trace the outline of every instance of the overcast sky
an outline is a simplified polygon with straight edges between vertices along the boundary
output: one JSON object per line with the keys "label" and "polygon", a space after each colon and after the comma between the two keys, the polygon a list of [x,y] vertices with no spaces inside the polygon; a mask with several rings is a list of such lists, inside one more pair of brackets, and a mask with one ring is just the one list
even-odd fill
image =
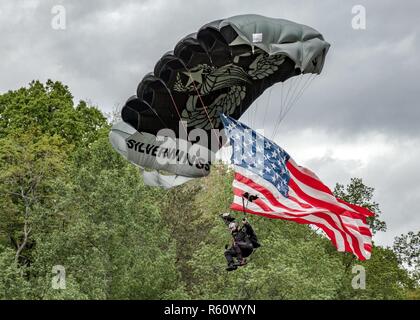
{"label": "overcast sky", "polygon": [[[123,104],[128,97],[134,94],[138,83],[146,73],[152,70],[155,62],[179,40],[209,21],[240,14],[253,13],[291,20],[311,26],[321,32],[331,45],[322,74],[316,78],[282,123],[275,139],[298,163],[312,169],[332,189],[336,182],[347,184],[351,177],[361,177],[366,184],[375,188],[375,198],[382,210],[382,219],[388,223],[388,232],[379,234],[374,238],[380,244],[391,245],[394,237],[400,234],[420,230],[420,115],[419,60],[420,53],[419,24],[420,2],[388,0],[350,1],[326,0],[322,1],[262,0],[156,0],[148,1],[82,0],[1,0],[0,5],[0,92],[25,86],[33,79],[44,81],[48,79],[59,80],[68,85],[76,100],[84,99],[107,112]],[[281,85],[272,88],[270,98],[265,94],[244,119],[249,121],[252,112],[257,115],[265,108],[274,115],[281,99]],[[366,30],[352,29],[352,7],[360,4],[366,8]],[[53,6],[62,5],[66,11],[66,30],[56,30],[51,27]],[[253,126],[265,128],[263,121],[254,120]]]}

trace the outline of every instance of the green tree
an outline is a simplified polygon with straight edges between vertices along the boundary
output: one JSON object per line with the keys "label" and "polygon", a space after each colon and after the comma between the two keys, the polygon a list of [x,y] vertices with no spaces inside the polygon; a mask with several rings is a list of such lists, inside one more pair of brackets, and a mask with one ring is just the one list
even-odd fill
{"label": "green tree", "polygon": [[83,145],[95,141],[97,137],[97,133],[100,128],[107,127],[106,119],[98,109],[87,105],[85,101],[80,101],[76,107],[73,102],[73,97],[68,88],[60,82],[48,80],[45,85],[38,81],[32,81],[27,88],[23,88],[0,95],[0,138],[7,136],[9,134],[19,132],[29,132],[50,135],[59,135],[70,144],[79,145]]}
{"label": "green tree", "polygon": [[64,145],[64,141],[58,136],[51,137],[43,135],[36,136],[29,132],[21,135],[11,135],[6,138],[0,139],[0,187],[0,212],[0,242],[11,246],[15,251],[15,264],[28,265],[31,261],[31,249],[35,244],[33,235],[37,233],[44,233],[54,227],[53,220],[46,216],[44,210],[50,207],[54,207],[58,197],[57,189],[69,178],[66,174],[66,162],[67,158],[66,151],[70,149]]}
{"label": "green tree", "polygon": [[[342,299],[401,299],[405,298],[408,289],[411,285],[410,279],[406,270],[401,267],[394,252],[388,248],[384,248],[377,246],[373,246],[371,259],[363,262],[356,261],[354,256],[347,254],[343,255],[343,260],[346,270],[346,274],[344,284],[339,291],[339,297]],[[374,217],[368,218],[368,221],[373,234],[379,231],[386,232],[386,223],[380,220],[380,211],[379,204],[373,201],[374,188],[365,185],[361,178],[352,178],[347,187],[337,183],[334,192],[336,196],[350,203],[365,207],[374,213]],[[366,290],[356,290],[348,285],[355,275],[351,272],[356,264],[365,267],[366,277]]]}
{"label": "green tree", "polygon": [[[343,284],[339,290],[339,299],[356,299],[360,300],[369,299],[390,300],[401,299],[405,299],[408,291],[411,286],[411,281],[406,270],[402,268],[399,264],[396,256],[391,249],[378,246],[373,246],[372,255],[370,259],[366,261],[355,261],[348,270],[343,280]],[[356,289],[352,287],[351,283],[356,274],[352,272],[355,265],[364,267],[364,271],[366,276],[366,289]]]}
{"label": "green tree", "polygon": [[381,211],[378,204],[373,199],[374,188],[366,186],[361,178],[351,178],[350,182],[347,186],[337,183],[334,190],[334,195],[339,198],[349,203],[364,207],[368,209],[374,213],[374,217],[368,218],[369,225],[373,233],[374,234],[379,231],[385,232],[387,227],[385,222],[380,220],[379,218]]}
{"label": "green tree", "polygon": [[395,238],[393,246],[394,251],[396,254],[398,259],[401,264],[405,264],[409,267],[420,268],[420,232],[415,233],[413,232],[408,232],[407,234],[403,234]]}
{"label": "green tree", "polygon": [[408,232],[407,234],[403,234],[395,238],[393,246],[393,250],[397,258],[400,265],[405,266],[409,271],[411,276],[414,281],[414,286],[419,289],[420,281],[420,232],[415,233],[413,232]]}
{"label": "green tree", "polygon": [[53,233],[40,235],[37,241],[36,258],[32,266],[31,272],[37,280],[34,286],[38,298],[57,298],[60,293],[63,299],[70,295],[66,289],[61,293],[53,290],[50,285],[51,267],[59,264],[66,268],[73,294],[70,298],[109,299],[155,299],[187,297],[176,264],[176,245],[162,221],[159,205],[159,196],[155,190],[145,187],[142,182],[137,170],[126,162],[112,150],[105,135],[87,148],[79,151],[75,157],[77,165],[72,170],[72,188],[59,204],[68,220],[62,230],[57,230]]}
{"label": "green tree", "polygon": [[8,247],[0,244],[0,299],[6,299],[10,300],[15,299],[26,299],[30,297],[30,284],[22,271],[22,269],[15,261],[15,251]]}

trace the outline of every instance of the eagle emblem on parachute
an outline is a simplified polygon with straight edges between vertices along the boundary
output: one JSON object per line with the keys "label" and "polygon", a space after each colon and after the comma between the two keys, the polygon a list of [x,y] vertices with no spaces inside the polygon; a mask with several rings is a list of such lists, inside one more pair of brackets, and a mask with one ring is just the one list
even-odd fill
{"label": "eagle emblem on parachute", "polygon": [[[260,52],[246,69],[238,64],[233,63],[222,66],[218,68],[204,64],[200,64],[189,70],[178,72],[176,80],[173,87],[173,91],[190,93],[186,106],[181,115],[183,119],[188,120],[187,125],[191,127],[201,128],[205,130],[209,130],[220,126],[220,114],[231,115],[241,104],[246,95],[246,84],[252,83],[252,80],[260,80],[276,72],[278,68],[285,60],[284,56],[276,55],[270,55]],[[236,56],[233,61],[239,61],[241,56]]]}

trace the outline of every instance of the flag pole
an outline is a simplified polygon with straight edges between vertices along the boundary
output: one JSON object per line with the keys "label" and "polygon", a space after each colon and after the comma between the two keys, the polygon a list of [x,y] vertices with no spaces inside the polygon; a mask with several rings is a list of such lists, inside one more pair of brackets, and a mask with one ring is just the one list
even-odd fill
{"label": "flag pole", "polygon": [[[248,199],[249,195],[248,192],[246,192],[242,194],[242,203],[244,218],[246,215],[246,209],[248,204],[249,198]],[[247,203],[245,206],[245,197],[247,199]]]}
{"label": "flag pole", "polygon": [[242,200],[243,212],[245,216],[246,212],[244,196],[242,194]]}

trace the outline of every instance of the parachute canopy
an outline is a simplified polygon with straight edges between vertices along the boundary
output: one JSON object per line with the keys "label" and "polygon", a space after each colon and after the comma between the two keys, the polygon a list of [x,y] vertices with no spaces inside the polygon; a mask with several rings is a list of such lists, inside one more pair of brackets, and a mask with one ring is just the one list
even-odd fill
{"label": "parachute canopy", "polygon": [[[137,141],[146,142],[150,145],[158,145],[154,139],[161,129],[171,129],[177,139],[181,138],[180,132],[184,131],[187,135],[194,129],[203,129],[207,134],[208,140],[199,142],[210,149],[212,129],[223,129],[219,115],[223,113],[237,120],[263,92],[274,84],[302,74],[319,74],[322,70],[329,45],[320,33],[310,27],[286,20],[270,18],[258,15],[240,15],[208,23],[194,33],[188,35],[179,41],[172,52],[165,53],[156,64],[153,71],[145,76],[138,86],[136,95],[128,99],[122,110],[122,120],[139,133],[130,131],[129,135]],[[147,157],[132,155],[129,160],[141,166],[161,170],[188,177],[206,176],[209,172],[204,165],[210,163],[209,159],[194,158],[186,157],[186,162],[173,165],[163,165],[154,160],[152,154]],[[118,125],[111,130],[110,141],[123,140],[127,142],[127,133],[122,133]],[[179,120],[185,121],[180,129]]]}

